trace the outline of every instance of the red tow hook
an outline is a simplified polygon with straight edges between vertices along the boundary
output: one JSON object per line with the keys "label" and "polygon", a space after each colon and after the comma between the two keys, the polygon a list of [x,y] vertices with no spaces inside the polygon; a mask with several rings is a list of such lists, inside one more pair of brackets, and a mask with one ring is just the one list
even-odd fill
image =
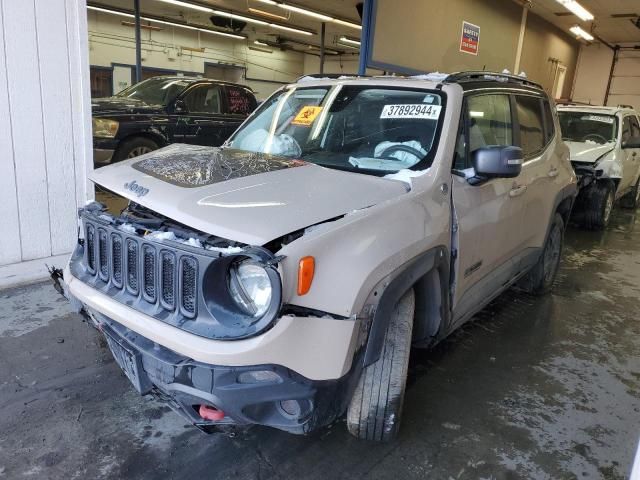
{"label": "red tow hook", "polygon": [[199,408],[199,414],[204,420],[213,421],[219,421],[223,420],[225,416],[224,412],[214,407],[202,404],[201,404]]}

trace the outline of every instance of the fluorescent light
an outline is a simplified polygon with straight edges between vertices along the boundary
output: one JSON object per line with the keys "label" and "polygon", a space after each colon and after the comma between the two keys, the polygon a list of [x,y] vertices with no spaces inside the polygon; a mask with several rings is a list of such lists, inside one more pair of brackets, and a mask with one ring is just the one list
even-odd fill
{"label": "fluorescent light", "polygon": [[562,5],[567,9],[584,21],[589,21],[594,19],[594,16],[579,3],[574,0],[555,0]]}
{"label": "fluorescent light", "polygon": [[287,21],[289,18],[283,15],[279,15],[259,9],[254,8],[249,6],[248,11],[259,15],[264,16],[275,19]]}
{"label": "fluorescent light", "polygon": [[270,46],[267,43],[259,40],[255,40],[254,43],[254,44],[264,46]]}
{"label": "fluorescent light", "polygon": [[335,23],[352,28],[361,29],[361,25],[348,21],[339,19],[327,14],[318,12],[302,7],[288,3],[272,0],[257,0],[263,3],[275,6],[304,15],[316,18],[322,21]]}
{"label": "fluorescent light", "polygon": [[87,6],[87,10],[88,9],[105,13],[117,15],[126,17],[131,18],[135,18],[134,14],[130,14],[122,12],[116,10],[112,10],[98,7],[91,6]]}
{"label": "fluorescent light", "polygon": [[359,47],[361,43],[360,42],[360,41],[349,38],[345,36],[341,36],[339,39],[340,42],[345,43],[350,45],[354,45]]}
{"label": "fluorescent light", "polygon": [[217,15],[223,16],[234,19],[245,21],[248,23],[252,23],[271,27],[272,28],[283,30],[305,35],[313,35],[314,33],[296,28],[282,25],[236,14],[224,11],[218,10],[212,11]]}
{"label": "fluorescent light", "polygon": [[352,28],[358,29],[361,30],[362,26],[358,24],[355,23],[334,18],[332,21],[335,23]]}
{"label": "fluorescent light", "polygon": [[359,47],[346,44],[347,43],[341,43],[339,40],[338,43],[340,46],[352,49],[359,50]]}
{"label": "fluorescent light", "polygon": [[[223,32],[202,28],[195,26],[172,22],[145,16],[140,16],[141,20],[167,25],[174,27],[197,31],[210,34],[241,40],[246,40],[246,37],[239,35]],[[135,18],[135,15],[115,10],[91,6],[87,6],[87,9],[124,17]]]}
{"label": "fluorescent light", "polygon": [[213,12],[213,9],[186,2],[178,0],[159,0],[159,1],[170,4],[183,7],[201,11],[206,12]]}
{"label": "fluorescent light", "polygon": [[594,37],[580,27],[576,25],[570,29],[571,32],[578,37],[580,37],[588,41],[593,41]]}
{"label": "fluorescent light", "polygon": [[333,17],[323,14],[318,13],[299,7],[291,5],[285,4],[279,4],[278,6],[284,9],[319,19],[323,21],[334,21]]}

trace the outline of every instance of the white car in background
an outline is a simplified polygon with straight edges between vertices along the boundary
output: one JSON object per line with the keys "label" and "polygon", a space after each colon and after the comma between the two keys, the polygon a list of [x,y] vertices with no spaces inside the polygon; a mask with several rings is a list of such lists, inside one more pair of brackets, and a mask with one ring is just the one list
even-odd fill
{"label": "white car in background", "polygon": [[609,222],[614,203],[619,200],[622,207],[635,209],[640,203],[640,120],[637,113],[629,106],[609,107],[577,105],[562,105],[557,108],[559,116],[563,139],[570,148],[570,158],[578,178],[580,191],[574,207],[574,218],[584,226],[591,229],[604,229]]}

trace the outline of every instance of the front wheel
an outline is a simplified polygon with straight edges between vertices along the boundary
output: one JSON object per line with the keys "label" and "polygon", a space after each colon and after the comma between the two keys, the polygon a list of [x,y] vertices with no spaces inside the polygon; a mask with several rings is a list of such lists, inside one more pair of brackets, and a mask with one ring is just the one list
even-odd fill
{"label": "front wheel", "polygon": [[564,222],[562,216],[556,212],[543,251],[538,261],[532,269],[519,282],[518,286],[529,293],[536,295],[541,295],[549,292],[552,287],[559,268],[564,236]]}
{"label": "front wheel", "polygon": [[150,139],[145,137],[133,137],[121,143],[114,155],[114,162],[116,162],[132,158],[157,150],[159,147],[157,143]]}
{"label": "front wheel", "polygon": [[614,204],[614,187],[608,182],[598,181],[588,187],[584,193],[583,210],[583,226],[592,230],[601,230],[607,227],[609,223]]}
{"label": "front wheel", "polygon": [[347,425],[349,432],[357,438],[376,441],[391,441],[398,433],[404,397],[410,352],[415,304],[415,297],[412,288],[396,304],[385,335],[383,350],[379,359],[364,369],[355,390],[347,412]]}

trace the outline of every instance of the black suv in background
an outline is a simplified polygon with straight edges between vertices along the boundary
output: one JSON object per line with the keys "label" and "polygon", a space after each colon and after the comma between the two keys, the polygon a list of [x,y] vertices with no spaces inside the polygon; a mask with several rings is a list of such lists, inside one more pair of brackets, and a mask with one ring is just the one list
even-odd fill
{"label": "black suv in background", "polygon": [[141,155],[172,143],[184,143],[213,146],[220,146],[256,107],[257,102],[252,91],[245,86],[209,79],[172,76],[152,77],[136,84],[109,98],[94,99],[92,103],[92,113],[94,164],[98,166]]}

